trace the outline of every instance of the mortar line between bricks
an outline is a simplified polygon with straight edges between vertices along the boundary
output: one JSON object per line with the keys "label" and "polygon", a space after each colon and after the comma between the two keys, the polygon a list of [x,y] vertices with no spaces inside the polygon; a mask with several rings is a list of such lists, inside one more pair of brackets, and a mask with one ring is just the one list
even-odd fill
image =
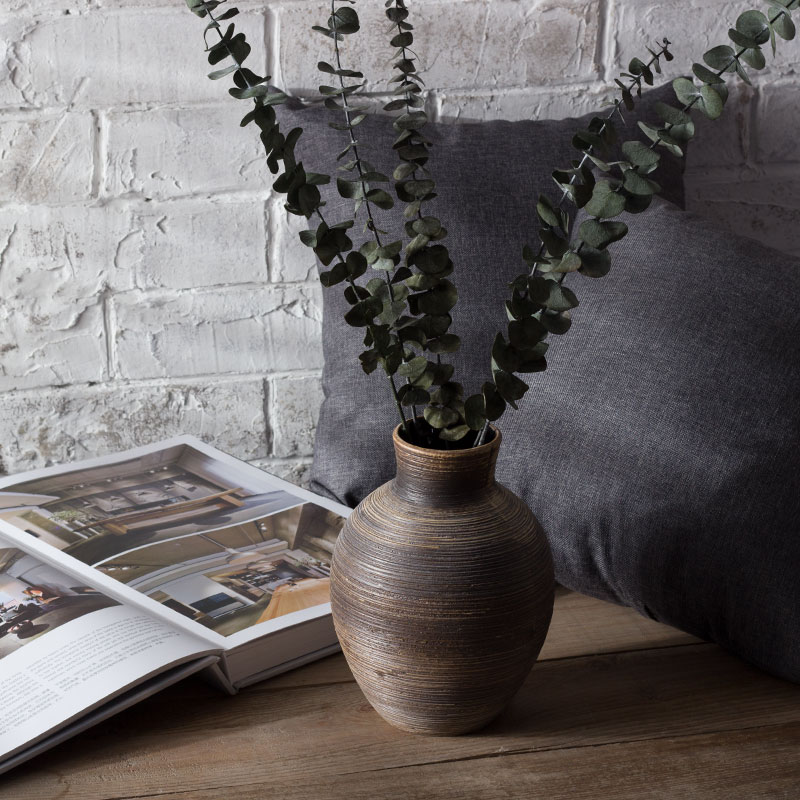
{"label": "mortar line between bricks", "polygon": [[272,409],[274,392],[269,375],[262,380],[262,413],[264,417],[265,435],[265,447],[269,457],[275,457],[274,446],[275,448],[275,428]]}
{"label": "mortar line between bricks", "polygon": [[270,4],[265,8],[264,21],[264,41],[268,60],[267,65],[268,70],[267,74],[272,76],[271,83],[276,86],[284,86],[283,78],[280,59],[280,16]]}
{"label": "mortar line between bricks", "polygon": [[201,383],[207,384],[212,381],[216,385],[236,384],[266,380],[299,379],[319,379],[321,375],[321,368],[302,368],[295,370],[284,370],[271,372],[267,370],[249,373],[238,372],[224,373],[202,373],[195,375],[160,377],[146,377],[136,378],[118,377],[105,381],[87,381],[71,383],[66,385],[48,385],[27,387],[0,391],[0,395],[11,398],[33,394],[40,394],[44,392],[65,393],[75,390],[87,391],[94,390],[98,392],[134,388],[157,388],[161,387],[172,388],[190,386]]}
{"label": "mortar line between bricks", "polygon": [[611,56],[612,18],[612,12],[611,8],[612,0],[599,0],[598,15],[598,27],[596,49],[596,60],[598,71],[604,85],[609,83],[611,71]]}
{"label": "mortar line between bricks", "polygon": [[279,197],[273,194],[264,202],[264,217],[265,231],[267,239],[265,243],[265,256],[267,264],[267,275],[272,285],[277,284],[276,277],[279,257],[278,236],[277,208],[280,202]]}
{"label": "mortar line between bricks", "polygon": [[105,115],[102,111],[94,110],[90,112],[93,122],[92,161],[92,173],[90,194],[93,199],[100,199],[104,193],[106,182],[107,149],[108,139],[107,121]]}
{"label": "mortar line between bricks", "polygon": [[117,374],[116,361],[115,335],[115,316],[111,289],[106,285],[101,292],[102,314],[104,332],[106,349],[107,369],[110,381],[113,381]]}

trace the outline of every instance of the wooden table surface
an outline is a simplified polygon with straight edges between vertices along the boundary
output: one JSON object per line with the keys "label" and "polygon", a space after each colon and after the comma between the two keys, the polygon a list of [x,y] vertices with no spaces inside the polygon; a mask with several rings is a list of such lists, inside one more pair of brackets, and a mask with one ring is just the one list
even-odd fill
{"label": "wooden table surface", "polygon": [[641,800],[800,798],[800,687],[763,674],[718,648],[614,606],[560,590],[553,624],[539,663],[509,709],[481,733],[461,737],[429,738],[404,734],[386,725],[366,703],[341,656],[334,656],[253,687],[234,697],[224,697],[200,681],[189,679],[0,778],[2,800],[148,800],[247,800],[327,798],[354,800],[472,798],[487,800],[517,798]]}

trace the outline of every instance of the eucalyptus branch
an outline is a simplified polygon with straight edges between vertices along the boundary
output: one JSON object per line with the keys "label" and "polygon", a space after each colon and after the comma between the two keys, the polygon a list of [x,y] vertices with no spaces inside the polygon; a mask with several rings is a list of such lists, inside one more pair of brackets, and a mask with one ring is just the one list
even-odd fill
{"label": "eucalyptus branch", "polygon": [[[614,100],[612,110],[603,118],[594,118],[590,131],[577,134],[576,139],[582,146],[582,157],[572,170],[555,170],[554,178],[563,191],[555,204],[544,195],[540,196],[537,205],[537,215],[542,226],[540,233],[541,243],[535,255],[527,244],[523,249],[523,257],[530,267],[529,279],[534,277],[540,264],[551,266],[555,257],[549,251],[549,246],[561,250],[561,241],[556,231],[560,230],[567,235],[571,217],[561,209],[568,196],[577,202],[581,201],[581,187],[577,185],[578,177],[587,178],[586,166],[589,160],[597,164],[596,148],[607,143],[606,132],[613,127],[612,120],[617,113],[622,117],[622,104],[630,111],[635,107],[633,92],[641,97],[643,80],[648,86],[654,83],[653,69],[660,74],[660,58],[670,61],[673,57],[669,50],[670,41],[664,37],[657,52],[649,50],[651,57],[646,63],[635,57],[630,63],[628,72],[620,76],[630,79],[627,85],[618,78],[614,81],[621,91],[621,97]],[[540,359],[533,359],[532,371],[546,368],[544,337],[549,333],[565,333],[570,324],[569,309],[557,311],[545,305],[537,310],[529,309],[533,318],[541,322],[544,316],[544,329],[537,329],[532,323],[528,323],[529,334],[539,334],[540,338],[532,343],[540,350]],[[501,415],[506,407],[501,398],[512,403],[525,394],[510,399],[496,396],[490,382],[485,382],[481,399],[472,400],[475,408],[487,407],[487,395],[494,395],[494,413]],[[509,336],[520,335],[512,326],[523,315],[518,313],[519,307],[530,296],[530,286],[528,281],[518,279],[519,298],[515,298],[517,309],[508,308],[511,321]],[[560,289],[568,272],[565,268],[554,280],[558,287],[553,300],[563,305],[573,299]],[[487,415],[472,446],[481,446],[485,441],[491,421]],[[493,350],[504,354],[507,361],[509,353],[504,341],[496,338]],[[523,383],[506,380],[508,393],[520,393]],[[570,251],[565,249],[559,255],[559,268]],[[584,244],[580,242],[574,251],[580,265],[579,257]],[[481,421],[478,412],[475,422]]]}
{"label": "eucalyptus branch", "polygon": [[[650,51],[652,55],[649,61],[642,66],[642,62],[638,59],[633,60],[629,68],[639,73],[628,76],[623,72],[623,77],[629,76],[631,80],[626,87],[618,78],[615,82],[622,92],[622,98],[614,100],[612,109],[606,117],[601,119],[601,123],[595,132],[601,140],[616,114],[622,115],[621,107],[623,103],[629,111],[634,109],[634,102],[632,93],[635,89],[640,97],[642,89],[641,85],[643,78],[648,85],[653,85],[652,69],[656,68],[660,72],[659,61],[662,56],[669,61],[673,58],[668,48],[671,43],[668,39],[664,38],[657,53]],[[564,201],[570,194],[569,186],[575,186],[579,176],[587,162],[592,160],[597,143],[591,140],[583,151],[583,156],[575,167],[575,172],[569,179],[566,186],[562,188],[562,193],[556,205],[551,205],[549,210],[554,211],[560,209]],[[532,260],[530,275],[535,274],[538,261],[544,255],[546,248],[543,241],[536,255]],[[566,234],[569,223],[562,215],[560,219],[562,229]],[[567,273],[562,273],[560,280],[562,280]]]}
{"label": "eucalyptus branch", "polygon": [[[337,77],[338,86],[320,86],[327,107],[344,112],[344,123],[332,126],[347,132],[349,141],[338,160],[352,153],[352,160],[339,169],[353,177],[336,179],[341,196],[355,200],[354,217],[364,204],[371,238],[356,250],[348,233],[356,219],[327,224],[319,187],[330,182],[329,175],[307,172],[294,154],[302,129],[282,133],[273,108],[288,98],[243,65],[251,48],[231,22],[223,33],[221,23],[239,14],[234,7],[218,16],[213,13],[225,0],[185,0],[193,14],[210,19],[203,36],[214,29],[220,40],[207,48],[209,63],[232,62],[208,75],[214,81],[231,74],[235,86],[228,91],[237,99],[253,99],[253,108],[242,120],[242,126],[257,123],[276,191],[286,196],[286,211],[319,223],[299,236],[324,266],[319,278],[325,287],[345,282],[344,295],[350,305],[344,321],[365,330],[365,351],[358,357],[367,374],[380,366],[386,372],[403,427],[412,433],[403,408],[425,403],[425,443],[432,447],[483,442],[489,425],[524,396],[530,386],[517,376],[546,370],[547,337],[567,333],[578,298],[563,282],[571,272],[602,278],[611,269],[610,245],[627,235],[627,224],[614,219],[624,211],[634,214],[645,211],[661,188],[651,177],[660,165],[659,147],[681,158],[696,129],[690,112],[700,111],[713,120],[721,115],[729,93],[723,74],[734,73],[749,83],[746,66],[760,70],[767,64],[761,48],[769,40],[775,54],[777,36],[789,41],[797,35],[791,13],[800,7],[800,0],[767,0],[773,12],[746,11],[728,32],[732,44],[712,48],[692,67],[693,77],[678,77],[672,83],[679,106],[656,103],[660,124],[638,123],[649,142],[623,141],[616,161],[607,156],[615,136],[613,116],[635,106],[633,94],[641,95],[642,83],[652,85],[662,57],[671,61],[666,38],[647,63],[635,58],[617,83],[623,94],[606,117],[596,117],[572,139],[581,156],[570,168],[552,172],[562,195],[555,203],[543,193],[536,204],[541,244],[536,253],[527,245],[522,254],[529,269],[511,282],[512,298],[505,304],[509,316],[508,339],[498,332],[491,350],[492,379],[484,383],[479,393],[463,399],[463,387],[453,380],[453,366],[442,362],[440,355],[458,350],[459,338],[449,332],[458,293],[449,278],[454,266],[442,241],[448,233],[437,218],[423,214],[423,205],[437,196],[428,166],[430,144],[421,132],[427,121],[422,97],[424,82],[417,72],[411,47],[414,37],[405,0],[385,0],[386,15],[392,24],[396,96],[384,109],[401,112],[392,123],[398,134],[393,147],[402,163],[394,170],[395,192],[404,205],[408,241],[402,266],[403,241],[383,244],[374,209],[390,209],[394,202],[388,192],[370,185],[389,180],[362,159],[354,129],[365,117],[352,101],[364,84],[347,85],[346,78],[364,78],[361,73],[343,68],[339,42],[361,28],[352,0],[332,0],[328,24],[313,29],[334,40],[335,66],[321,61],[318,68]],[[570,215],[561,207],[567,197],[589,216],[569,242]],[[361,286],[357,281],[371,268],[385,273]],[[398,388],[394,376],[405,378],[407,384]]]}
{"label": "eucalyptus branch", "polygon": [[[448,232],[437,217],[423,215],[423,205],[436,197],[435,184],[427,167],[431,144],[421,131],[428,122],[422,97],[424,82],[418,73],[413,55],[414,27],[410,22],[406,0],[385,0],[386,15],[392,24],[390,44],[395,50],[393,67],[396,74],[391,80],[396,98],[383,106],[386,112],[400,112],[392,124],[398,135],[392,145],[402,163],[393,172],[397,197],[404,203],[405,230],[410,240],[405,249],[407,275],[403,283],[414,293],[409,296],[409,307],[414,318],[402,331],[403,341],[420,352],[411,360],[404,395],[405,404],[425,403],[424,416],[428,444],[432,446],[462,439],[469,431],[463,420],[463,387],[452,380],[453,368],[442,361],[442,355],[456,352],[460,346],[460,338],[449,331],[452,321],[450,313],[457,300],[456,286],[447,278],[454,271],[448,248],[442,243]],[[429,360],[426,353],[435,354],[435,361]]]}
{"label": "eucalyptus branch", "polygon": [[[525,394],[529,386],[512,374],[526,371],[520,357],[536,340],[544,349],[547,333],[563,333],[569,328],[567,312],[578,304],[577,296],[562,285],[565,275],[576,270],[591,277],[601,277],[609,271],[612,261],[607,247],[627,234],[627,225],[612,219],[624,211],[638,213],[646,209],[661,187],[649,177],[658,167],[661,158],[654,148],[661,146],[678,157],[684,157],[683,143],[692,138],[695,130],[689,110],[701,110],[708,118],[717,119],[722,113],[728,93],[722,74],[733,71],[749,83],[749,78],[741,62],[759,70],[767,64],[760,47],[770,40],[775,53],[776,35],[788,40],[794,38],[796,31],[790,12],[800,7],[800,0],[767,0],[776,10],[769,18],[760,11],[748,11],[740,15],[728,36],[738,49],[723,44],[704,53],[705,65],[693,64],[693,74],[703,83],[699,88],[691,78],[681,77],[673,81],[674,92],[682,107],[678,108],[661,103],[655,107],[664,124],[659,127],[640,122],[639,127],[651,141],[650,146],[635,140],[622,143],[625,160],[607,163],[594,156],[594,144],[603,140],[584,136],[584,152],[593,162],[598,173],[610,173],[613,167],[620,171],[621,179],[596,179],[592,171],[574,169],[572,179],[582,178],[584,183],[569,190],[570,198],[593,218],[581,223],[578,240],[569,245],[557,231],[568,228],[564,218],[546,198],[541,198],[537,210],[544,227],[540,234],[544,246],[534,259],[534,268],[544,266],[550,274],[545,277],[533,274],[521,276],[513,282],[514,296],[507,306],[511,320],[508,345],[499,333],[492,352],[495,387],[503,399],[511,404]],[[567,171],[554,171],[555,181],[563,187]],[[554,330],[553,325],[559,317],[565,322],[560,330]],[[475,443],[482,442],[485,425]]]}

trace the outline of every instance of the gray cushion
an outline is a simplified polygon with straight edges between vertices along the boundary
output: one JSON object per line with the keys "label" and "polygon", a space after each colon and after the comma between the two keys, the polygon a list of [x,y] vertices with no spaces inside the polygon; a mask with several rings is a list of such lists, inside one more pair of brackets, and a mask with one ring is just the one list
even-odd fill
{"label": "gray cushion", "polygon": [[[504,328],[506,318],[503,303],[508,293],[507,283],[526,268],[521,256],[523,244],[535,240],[535,206],[540,192],[556,193],[551,174],[555,168],[568,166],[579,154],[570,144],[575,131],[588,126],[593,113],[575,120],[429,124],[424,133],[434,144],[430,166],[437,183],[438,199],[426,207],[439,216],[450,233],[446,242],[455,265],[454,280],[460,295],[452,329],[462,337],[462,350],[453,358],[457,375],[489,376],[489,351],[495,331]],[[314,490],[355,506],[392,468],[388,448],[376,462],[375,439],[386,436],[394,425],[396,412],[386,381],[377,373],[367,377],[360,369],[358,355],[363,349],[359,332],[345,325],[342,318],[349,307],[340,286],[324,292],[323,343],[325,362],[323,383],[326,399],[321,408],[312,478]],[[279,108],[283,129],[299,126],[305,130],[297,151],[307,170],[330,172],[347,135],[328,127],[334,116],[323,108]],[[362,157],[389,175],[398,161],[391,147],[395,135],[390,118],[377,116],[366,119],[358,129]],[[624,125],[616,118],[620,141],[637,136],[638,119],[653,119],[655,103],[673,98],[670,86],[644,93],[633,114],[626,111]],[[682,162],[667,155],[657,177],[671,201],[683,204]],[[346,219],[352,212],[352,203],[339,197],[333,188],[327,186],[325,216],[329,223]],[[399,207],[379,216],[381,228],[390,231],[387,241],[405,236]],[[604,108],[596,113],[605,116],[609,110]]]}
{"label": "gray cushion", "polygon": [[[575,590],[631,606],[651,617],[723,645],[772,673],[800,682],[800,455],[800,326],[796,309],[800,290],[800,261],[752,241],[721,233],[713,225],[661,201],[644,215],[624,218],[632,232],[614,247],[614,267],[607,277],[596,281],[573,275],[567,279],[582,300],[571,331],[551,344],[548,372],[536,376],[519,412],[508,411],[501,421],[504,442],[498,466],[498,478],[527,501],[544,525],[554,552],[557,580]],[[395,419],[378,379],[368,388],[345,354],[349,332],[328,319],[326,333],[337,344],[327,348],[326,387],[330,397],[319,427],[314,472],[317,488],[353,503],[393,473],[388,431]],[[458,332],[468,341],[458,378],[472,388],[485,372],[485,350],[492,331],[481,312],[465,307]],[[468,305],[477,293],[482,267],[474,266],[462,279]],[[490,298],[501,307],[504,291]]]}
{"label": "gray cushion", "polygon": [[[800,262],[752,242],[720,233],[714,226],[666,204],[629,220],[631,234],[614,248],[615,267],[605,279],[568,278],[582,300],[571,332],[552,343],[548,372],[536,377],[520,411],[504,415],[499,479],[527,500],[544,525],[553,547],[558,580],[573,589],[632,606],[645,614],[721,644],[776,674],[800,681],[800,458],[796,452],[800,419],[800,332],[795,305],[800,292]],[[508,296],[506,283],[521,270],[518,255],[523,240],[533,237],[533,205],[553,166],[573,157],[564,147],[574,123],[498,123],[434,128],[438,160],[432,164],[441,185],[438,212],[449,229],[460,297],[452,328],[463,338],[455,375],[472,392],[488,374],[488,350],[495,330],[504,324],[503,300]],[[358,368],[359,337],[341,321],[346,306],[338,289],[324,292],[325,400],[319,422],[313,476],[315,489],[352,505],[393,474],[389,431],[397,422],[385,381]],[[360,138],[385,144],[391,135],[376,119]],[[346,205],[331,197],[331,206],[344,217]],[[391,160],[375,158],[380,168],[390,168]]]}

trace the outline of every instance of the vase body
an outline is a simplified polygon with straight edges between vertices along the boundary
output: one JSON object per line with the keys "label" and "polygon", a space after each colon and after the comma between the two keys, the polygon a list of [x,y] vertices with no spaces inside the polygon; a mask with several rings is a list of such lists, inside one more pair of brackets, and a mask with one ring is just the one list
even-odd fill
{"label": "vase body", "polygon": [[390,723],[409,732],[445,735],[464,733],[484,726],[505,707],[526,678],[542,647],[552,614],[554,583],[552,558],[547,540],[535,516],[519,498],[495,482],[494,472],[501,436],[494,428],[494,439],[478,448],[448,451],[430,450],[405,443],[396,428],[394,438],[398,476],[367,496],[348,519],[337,541],[331,570],[331,601],[335,628],[348,663],[367,700]]}

